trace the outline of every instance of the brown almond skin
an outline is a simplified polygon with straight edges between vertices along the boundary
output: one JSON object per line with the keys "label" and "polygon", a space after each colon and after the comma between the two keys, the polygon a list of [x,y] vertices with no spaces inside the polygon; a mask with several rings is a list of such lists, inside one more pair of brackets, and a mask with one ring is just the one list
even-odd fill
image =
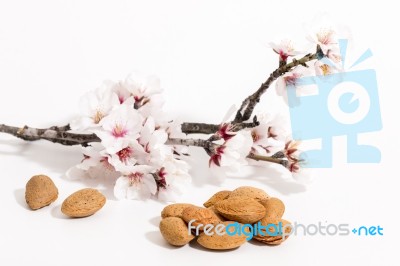
{"label": "brown almond skin", "polygon": [[181,218],[177,217],[167,217],[162,220],[161,221],[159,225],[160,231],[165,240],[170,244],[176,246],[181,246],[185,245],[195,238],[194,237],[188,229],[186,224],[185,223]]}
{"label": "brown almond skin", "polygon": [[[285,241],[289,236],[287,235],[285,239],[284,239],[279,235],[273,236],[266,234],[268,235],[262,236],[264,235],[255,235],[253,238],[258,241],[270,245],[278,245]],[[263,226],[267,226],[269,224],[274,224],[278,226],[279,222],[281,222],[283,227],[289,224],[292,224],[288,221],[280,218],[274,217],[265,217],[260,221]],[[288,234],[292,231],[290,227],[289,227],[285,229],[285,233]],[[269,231],[270,233],[274,233],[274,229],[270,226]]]}
{"label": "brown almond skin", "polygon": [[44,175],[36,175],[31,178],[26,184],[25,199],[28,205],[32,210],[36,210],[49,205],[53,202],[58,198],[58,190],[54,183],[48,176]]}
{"label": "brown almond skin", "polygon": [[233,191],[224,190],[216,193],[208,200],[202,205],[207,208],[212,206],[216,203],[229,197],[232,192]]}
{"label": "brown almond skin", "polygon": [[[215,231],[215,227],[210,231],[214,232],[212,235],[206,235],[204,232],[200,234],[197,240],[198,243],[202,246],[208,249],[219,250],[227,250],[236,248],[247,242],[247,236],[243,234],[240,235],[236,234],[231,236],[225,233],[226,234],[220,235],[216,234]],[[235,223],[234,221],[224,221],[226,222],[220,222],[226,226],[230,224]]]}
{"label": "brown almond skin", "polygon": [[183,210],[182,217],[185,222],[188,223],[192,220],[196,220],[191,224],[196,227],[200,224],[206,225],[207,224],[214,224],[220,222],[220,220],[217,216],[212,210],[205,208],[194,206],[190,206]]}
{"label": "brown almond skin", "polygon": [[194,206],[193,204],[183,203],[175,203],[177,204],[172,204],[167,206],[162,210],[161,215],[162,218],[173,217],[178,217],[182,218],[182,216],[183,210],[187,208],[188,207]]}
{"label": "brown almond skin", "polygon": [[264,190],[257,188],[249,186],[242,186],[232,191],[232,192],[229,197],[247,197],[252,198],[258,200],[265,200],[270,198],[270,197]]}
{"label": "brown almond skin", "polygon": [[214,205],[219,214],[226,218],[227,220],[236,221],[246,224],[247,223],[254,223],[258,221],[263,218],[266,214],[266,210],[263,205],[259,203],[256,199],[244,197],[230,197],[226,199],[219,202]]}
{"label": "brown almond skin", "polygon": [[86,188],[75,192],[65,199],[62,205],[61,210],[64,214],[70,217],[77,218],[86,217],[92,215],[102,208],[105,204],[106,200],[105,196],[95,189],[90,188]]}
{"label": "brown almond skin", "polygon": [[217,217],[218,217],[220,221],[226,221],[226,220],[223,216],[219,214],[214,205],[210,206],[212,207],[208,207],[208,209],[214,212]]}
{"label": "brown almond skin", "polygon": [[283,215],[285,211],[285,206],[283,202],[280,199],[273,197],[272,198],[265,200],[260,201],[260,202],[266,209],[266,216],[270,217],[274,217],[281,218]]}

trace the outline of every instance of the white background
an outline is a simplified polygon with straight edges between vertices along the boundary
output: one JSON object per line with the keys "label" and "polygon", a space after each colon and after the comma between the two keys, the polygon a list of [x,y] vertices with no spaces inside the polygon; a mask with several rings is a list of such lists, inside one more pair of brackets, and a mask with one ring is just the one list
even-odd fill
{"label": "white background", "polygon": [[[282,35],[293,36],[305,43],[303,23],[325,10],[335,19],[351,28],[354,42],[354,59],[369,47],[375,56],[359,68],[372,67],[377,71],[383,126],[382,131],[359,136],[362,141],[380,148],[383,161],[379,164],[346,164],[346,137],[334,137],[334,168],[316,171],[316,180],[308,189],[269,170],[259,171],[247,177],[243,175],[228,179],[218,188],[206,170],[207,156],[201,151],[194,151],[193,184],[180,201],[201,204],[215,191],[246,185],[258,186],[285,201],[287,208],[285,219],[306,223],[347,223],[351,226],[378,225],[384,228],[384,236],[349,237],[295,236],[277,248],[249,243],[231,252],[212,252],[201,249],[195,244],[181,248],[173,248],[165,243],[158,231],[159,214],[164,205],[156,201],[114,201],[110,188],[101,188],[109,199],[105,207],[93,217],[75,220],[67,219],[59,211],[63,199],[75,190],[97,184],[67,181],[63,176],[69,167],[79,162],[81,155],[78,147],[67,147],[45,142],[27,143],[6,135],[0,135],[0,265],[123,265],[145,263],[164,265],[181,264],[208,265],[212,263],[288,265],[387,265],[399,260],[396,251],[398,235],[395,218],[398,211],[398,181],[396,152],[398,148],[398,77],[396,63],[398,36],[394,25],[399,25],[397,8],[378,1],[371,3],[352,2],[294,1],[0,1],[0,123],[21,126],[28,124],[36,127],[65,124],[76,114],[79,97],[86,91],[93,89],[106,79],[122,79],[134,69],[156,74],[161,78],[167,102],[165,108],[172,114],[184,120],[219,123],[232,103],[238,103],[258,86],[276,66],[276,56],[266,44]],[[31,176],[40,172],[51,176],[60,190],[59,199],[50,206],[34,212],[28,210],[24,201],[24,185]],[[286,108],[272,90],[263,97],[262,105],[271,112]]]}

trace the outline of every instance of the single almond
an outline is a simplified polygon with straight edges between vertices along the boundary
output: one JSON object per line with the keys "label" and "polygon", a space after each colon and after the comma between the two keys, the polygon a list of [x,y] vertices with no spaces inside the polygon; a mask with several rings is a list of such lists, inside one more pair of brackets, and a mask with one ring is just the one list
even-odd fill
{"label": "single almond", "polygon": [[218,217],[220,221],[225,221],[226,219],[221,215],[219,213],[216,209],[214,205],[210,206],[212,207],[208,207],[208,209],[214,212],[217,217]]}
{"label": "single almond", "polygon": [[[278,245],[285,241],[289,236],[291,232],[292,228],[289,221],[275,217],[264,217],[260,222],[261,225],[267,227],[267,230],[258,228],[259,233],[255,234],[253,238],[258,241],[270,245]],[[282,233],[283,229],[285,233],[285,237],[283,239]],[[260,235],[260,231],[262,232]]]}
{"label": "single almond", "polygon": [[212,210],[200,207],[194,206],[190,206],[186,208],[185,208],[182,214],[182,216],[183,220],[187,223],[191,222],[191,226],[192,225],[196,227],[201,224],[204,226],[205,225],[210,224],[214,224],[220,222],[220,220],[217,216]]}
{"label": "single almond", "polygon": [[106,200],[105,196],[95,189],[90,188],[86,188],[75,192],[65,199],[62,205],[61,210],[65,215],[76,218],[85,217],[92,215],[102,208],[105,204]]}
{"label": "single almond", "polygon": [[25,195],[25,199],[28,205],[32,210],[36,210],[49,205],[53,202],[58,198],[58,190],[51,178],[45,175],[36,175],[29,180],[26,185]]}
{"label": "single almond", "polygon": [[[227,226],[231,224],[236,223],[241,226],[239,223],[231,221],[226,221],[215,225],[210,231],[206,231],[200,234],[197,241],[200,245],[208,249],[219,250],[224,250],[233,249],[238,247],[247,242],[247,236],[242,233],[240,234],[236,233],[232,235],[227,234],[225,230]],[[234,232],[235,228],[233,226],[232,228],[228,228],[229,232]]]}
{"label": "single almond", "polygon": [[194,206],[193,204],[183,203],[175,203],[177,204],[172,204],[167,206],[162,210],[161,215],[162,218],[173,217],[178,217],[182,218],[182,216],[183,210],[187,208],[187,207]]}
{"label": "single almond", "polygon": [[163,219],[162,219],[159,225],[160,231],[165,240],[170,244],[176,246],[181,246],[185,245],[191,241],[194,237],[188,229],[185,223],[181,218],[177,217],[167,217]]}
{"label": "single almond", "polygon": [[266,216],[270,217],[274,217],[281,218],[283,215],[285,211],[285,206],[283,202],[279,199],[274,197],[271,198],[266,200],[261,200],[260,203],[265,207],[266,211]]}
{"label": "single almond", "polygon": [[229,197],[229,198],[216,203],[214,206],[219,213],[228,220],[237,221],[241,223],[254,223],[258,221],[264,217],[266,213],[266,210],[263,205],[259,203],[256,199],[244,197]]}
{"label": "single almond", "polygon": [[216,203],[229,197],[229,196],[232,192],[227,190],[223,190],[216,193],[202,205],[207,208],[212,206]]}
{"label": "single almond", "polygon": [[264,190],[257,188],[249,186],[242,186],[238,188],[232,191],[232,192],[229,196],[229,198],[238,197],[247,197],[252,198],[258,200],[265,200],[270,198],[270,197]]}

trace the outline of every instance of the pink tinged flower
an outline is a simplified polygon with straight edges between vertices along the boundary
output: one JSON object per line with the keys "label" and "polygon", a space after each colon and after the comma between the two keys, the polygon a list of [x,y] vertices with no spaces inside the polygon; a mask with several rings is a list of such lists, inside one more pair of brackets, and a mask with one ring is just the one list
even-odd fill
{"label": "pink tinged flower", "polygon": [[284,143],[277,139],[278,136],[273,127],[266,123],[262,123],[256,127],[251,129],[251,134],[253,141],[252,152],[261,155],[268,155],[275,152],[279,151],[282,147]]}
{"label": "pink tinged flower", "polygon": [[139,73],[133,73],[125,80],[124,85],[134,98],[136,104],[139,106],[145,105],[150,99],[153,95],[161,93],[162,91],[160,84],[160,80],[154,76],[145,76]]}
{"label": "pink tinged flower", "polygon": [[120,105],[121,104],[129,102],[131,104],[133,104],[133,101],[127,101],[129,100],[133,100],[133,97],[132,99],[131,94],[127,89],[123,82],[119,82],[115,84],[112,89],[115,94],[117,95]]}
{"label": "pink tinged flower", "polygon": [[234,126],[232,124],[228,123],[224,123],[222,124],[221,124],[219,129],[216,133],[219,137],[223,138],[225,141],[230,139],[237,134],[234,131]]}
{"label": "pink tinged flower", "polygon": [[100,143],[93,142],[95,143],[91,143],[86,147],[82,147],[83,157],[81,163],[77,165],[77,167],[83,170],[87,170],[91,167],[96,166],[103,160],[104,156],[102,155],[102,151],[106,148]]}
{"label": "pink tinged flower", "polygon": [[288,87],[292,87],[296,88],[299,84],[298,85],[298,81],[303,75],[300,71],[298,72],[294,70],[293,71],[286,73],[282,76],[276,81],[276,91],[279,96],[285,96],[286,94],[286,90]]}
{"label": "pink tinged flower", "polygon": [[117,199],[139,199],[143,200],[147,199],[156,194],[157,190],[157,185],[155,180],[151,172],[153,169],[152,167],[144,165],[138,165],[130,167],[129,171],[124,172],[117,180],[114,187],[114,194]]}
{"label": "pink tinged flower", "polygon": [[[298,148],[300,144],[300,142],[299,141],[291,140],[285,144],[284,152],[285,156],[289,161],[294,162],[299,162],[299,158],[298,157],[299,153],[299,149]],[[297,166],[295,165],[292,167],[296,168]]]}
{"label": "pink tinged flower", "polygon": [[300,53],[294,49],[293,43],[291,40],[285,39],[283,40],[281,40],[281,42],[277,44],[272,42],[269,44],[270,46],[274,51],[276,53],[279,55],[281,61],[286,61],[289,56],[294,56]]}
{"label": "pink tinged flower", "polygon": [[113,108],[119,104],[118,96],[112,91],[112,84],[105,82],[102,86],[95,90],[87,93],[82,97],[80,102],[81,116],[71,122],[71,128],[74,130],[88,130],[99,127],[102,120],[105,117],[110,113]]}
{"label": "pink tinged flower", "polygon": [[[163,121],[167,120],[167,116],[165,112],[163,111],[164,99],[162,95],[160,94],[156,94],[147,99],[144,105],[141,105],[138,109],[142,116],[146,117],[151,116],[156,119],[157,123],[157,124],[161,124]],[[138,107],[137,103],[134,107]]]}
{"label": "pink tinged flower", "polygon": [[146,162],[146,157],[147,155],[143,147],[136,141],[138,140],[133,140],[129,142],[128,146],[120,150],[113,154],[109,154],[108,157],[109,162],[114,166],[116,170],[121,171],[123,171],[128,167],[135,165],[136,163],[143,164]]}
{"label": "pink tinged flower", "polygon": [[314,65],[315,69],[315,72],[317,76],[323,76],[321,77],[327,76],[340,72],[342,67],[341,68],[340,64],[335,64],[334,62],[330,61],[331,62],[323,61],[316,61]]}
{"label": "pink tinged flower", "polygon": [[116,154],[121,162],[126,163],[130,160],[129,159],[133,157],[133,149],[129,146],[117,152]]}
{"label": "pink tinged flower", "polygon": [[134,140],[138,138],[142,123],[143,119],[139,113],[129,105],[121,105],[117,107],[106,117],[101,121],[102,130],[98,130],[95,132],[99,137],[103,145],[108,153],[112,154],[117,152],[128,146],[130,141]]}
{"label": "pink tinged flower", "polygon": [[83,159],[81,163],[71,168],[67,172],[67,177],[73,179],[77,179],[85,177],[88,178],[107,179],[111,179],[115,178],[119,175],[118,173],[112,164],[110,164],[109,159],[104,153],[104,147],[99,143],[90,143],[90,145],[82,148],[83,154]]}
{"label": "pink tinged flower", "polygon": [[241,167],[248,164],[246,159],[251,149],[253,143],[251,133],[248,131],[242,130],[229,140],[219,147],[214,150],[209,162],[210,170],[218,180],[222,180],[227,174],[239,171]]}
{"label": "pink tinged flower", "polygon": [[139,143],[143,146],[146,153],[148,154],[146,164],[152,165],[157,167],[162,166],[162,162],[165,160],[166,156],[172,155],[172,148],[164,144],[168,140],[168,135],[165,129],[156,129],[155,120],[151,117],[147,117],[146,121],[141,130],[140,134]]}
{"label": "pink tinged flower", "polygon": [[308,76],[315,75],[315,71],[314,71],[309,67],[298,66],[289,72],[286,73],[277,79],[276,84],[276,91],[277,95],[282,96],[285,102],[289,103],[287,89],[296,89],[296,95],[303,95],[307,93],[308,89],[302,81],[302,78]]}
{"label": "pink tinged flower", "polygon": [[224,152],[225,146],[220,146],[216,148],[215,149],[211,156],[210,157],[209,162],[209,166],[210,168],[212,164],[215,164],[216,166],[220,166],[220,162],[222,157],[222,155]]}
{"label": "pink tinged flower", "polygon": [[191,177],[188,173],[189,168],[188,164],[184,161],[175,159],[172,157],[168,157],[163,163],[163,167],[156,172],[156,180],[158,187],[158,191],[157,195],[160,200],[167,202],[173,202],[177,200],[179,196],[183,194],[188,185],[191,181]]}
{"label": "pink tinged flower", "polygon": [[316,32],[308,36],[308,40],[315,44],[319,45],[322,51],[325,55],[327,55],[329,50],[333,49],[337,47],[338,43],[336,36],[336,32],[330,27],[324,27],[322,28],[321,28]]}

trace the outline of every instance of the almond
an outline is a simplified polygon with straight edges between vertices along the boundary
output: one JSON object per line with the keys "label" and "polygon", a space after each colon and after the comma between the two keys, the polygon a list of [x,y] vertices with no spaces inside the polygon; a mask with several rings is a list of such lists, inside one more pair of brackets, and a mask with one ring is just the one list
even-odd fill
{"label": "almond", "polygon": [[230,198],[237,197],[247,197],[252,198],[258,200],[265,200],[270,198],[270,197],[264,190],[257,188],[249,186],[242,186],[238,188],[232,191],[232,192],[229,196]]}
{"label": "almond", "polygon": [[194,206],[194,205],[186,203],[175,203],[177,204],[172,204],[167,206],[162,210],[161,215],[162,218],[173,217],[178,217],[182,218],[182,216],[183,210],[187,208],[187,207]]}
{"label": "almond", "polygon": [[237,221],[241,223],[254,223],[258,221],[264,217],[266,213],[266,208],[256,200],[252,198],[240,197],[229,197],[229,198],[216,203],[215,206],[216,209],[221,215],[229,220]]}
{"label": "almond", "polygon": [[227,190],[223,190],[216,193],[208,200],[202,205],[207,208],[212,206],[216,203],[229,197],[229,196],[232,192]]}
{"label": "almond", "polygon": [[[247,242],[246,238],[248,237],[244,234],[239,234],[235,233],[234,235],[228,235],[225,231],[225,227],[236,222],[230,221],[222,222],[220,224],[216,224],[215,227],[206,234],[205,232],[201,233],[198,238],[197,241],[200,245],[206,248],[216,250],[224,250],[233,249],[238,247]],[[234,229],[229,231],[234,233],[235,228],[231,228]],[[222,230],[222,236],[216,232],[221,232]]]}
{"label": "almond", "polygon": [[280,199],[272,197],[272,198],[265,200],[260,201],[261,204],[265,207],[266,211],[266,216],[270,217],[274,217],[281,218],[283,215],[285,210],[285,206],[283,202]]}
{"label": "almond", "polygon": [[[276,226],[269,226],[268,228],[268,232],[265,230],[260,230],[265,234],[263,235],[258,234],[253,236],[253,238],[258,241],[262,242],[269,245],[278,245],[285,241],[288,238],[291,231],[291,227],[286,226],[291,224],[289,221],[282,219],[274,217],[265,217],[260,221],[261,225],[266,226],[267,226],[272,224]],[[276,231],[275,228],[278,230],[284,229],[287,236],[283,239],[282,235],[280,231],[276,232],[279,234],[275,235]],[[280,226],[280,222],[281,224],[281,229]]]}
{"label": "almond", "polygon": [[194,237],[188,229],[185,223],[181,218],[177,217],[167,217],[161,221],[159,226],[161,234],[168,243],[175,246],[181,246],[185,245],[191,241]]}
{"label": "almond", "polygon": [[193,220],[192,225],[196,227],[201,224],[203,225],[210,224],[214,224],[220,222],[220,220],[217,216],[212,210],[200,207],[195,206],[191,206],[186,208],[185,208],[182,214],[182,217],[185,222],[188,223]]}
{"label": "almond", "polygon": [[32,210],[36,210],[51,204],[53,202],[58,198],[58,190],[54,183],[48,176],[44,175],[36,175],[31,178],[26,184],[25,199],[28,205]]}
{"label": "almond", "polygon": [[208,207],[209,210],[213,211],[215,215],[219,218],[220,221],[225,221],[226,219],[221,215],[219,213],[216,209],[214,205],[210,206],[212,207]]}
{"label": "almond", "polygon": [[102,208],[105,204],[106,200],[105,196],[95,189],[87,188],[78,191],[72,194],[64,200],[62,205],[61,210],[65,215],[76,218],[82,217],[86,217],[92,215]]}

